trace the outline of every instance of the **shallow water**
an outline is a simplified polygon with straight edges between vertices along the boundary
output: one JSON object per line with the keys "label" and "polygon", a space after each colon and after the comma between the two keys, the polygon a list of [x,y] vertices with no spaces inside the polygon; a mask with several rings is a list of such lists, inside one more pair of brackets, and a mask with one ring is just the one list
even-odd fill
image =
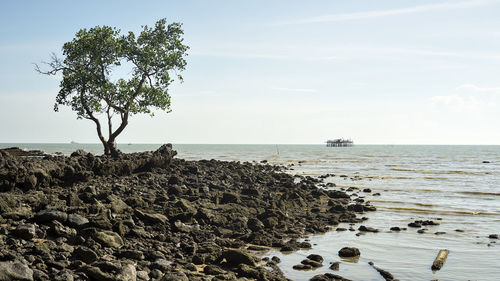
{"label": "shallow water", "polygon": [[[500,146],[428,146],[386,145],[357,145],[353,147],[337,148],[314,145],[173,145],[179,153],[178,157],[188,159],[210,159],[248,161],[268,160],[272,164],[293,165],[291,173],[315,176],[333,173],[336,177],[329,177],[325,181],[335,183],[338,188],[356,187],[361,189],[370,188],[372,193],[356,192],[377,207],[377,212],[363,214],[370,219],[363,225],[379,228],[380,232],[356,236],[357,231],[332,232],[310,237],[313,248],[307,251],[300,251],[287,255],[274,251],[268,252],[267,256],[279,256],[282,260],[280,266],[289,278],[296,280],[307,280],[318,273],[333,272],[328,267],[328,262],[341,261],[339,274],[354,280],[383,280],[379,274],[368,265],[368,261],[373,261],[376,266],[389,271],[399,280],[500,280],[500,268],[497,264],[500,248],[496,241],[487,238],[489,234],[500,233]],[[0,144],[0,147],[17,146],[29,149],[40,149],[50,153],[58,151],[68,154],[78,148],[95,153],[101,153],[101,145],[95,144]],[[314,271],[296,271],[291,268],[311,253],[321,254],[325,259],[324,266]],[[439,222],[440,226],[427,226],[428,232],[419,235],[413,227],[399,233],[388,231],[391,226],[406,227],[408,223],[416,219],[431,219]],[[362,256],[357,263],[340,260],[337,254],[338,250],[345,246],[359,247]],[[432,272],[430,267],[439,249],[450,249],[450,254],[441,271]],[[118,145],[125,152],[155,150],[159,145],[144,144]],[[440,236],[434,232],[447,232]],[[374,196],[378,191],[382,195]]]}

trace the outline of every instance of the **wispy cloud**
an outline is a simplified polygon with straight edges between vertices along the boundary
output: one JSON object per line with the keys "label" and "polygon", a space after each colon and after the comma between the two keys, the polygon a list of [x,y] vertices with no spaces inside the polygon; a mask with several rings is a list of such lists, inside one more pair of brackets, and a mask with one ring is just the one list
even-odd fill
{"label": "wispy cloud", "polygon": [[294,88],[278,87],[273,87],[272,89],[286,92],[290,92],[307,93],[313,93],[318,91],[315,89],[298,88]]}
{"label": "wispy cloud", "polygon": [[500,87],[480,87],[473,84],[464,84],[456,88],[457,90],[462,91],[466,91],[480,93],[489,93],[496,92],[500,93]]}
{"label": "wispy cloud", "polygon": [[405,8],[359,12],[327,15],[320,16],[288,21],[276,22],[275,24],[279,25],[302,24],[347,21],[377,18],[409,14],[428,12],[443,11],[457,9],[462,9],[498,3],[498,0],[477,0],[473,1],[447,2],[432,4],[422,5]]}
{"label": "wispy cloud", "polygon": [[455,112],[479,112],[494,109],[497,107],[498,99],[498,95],[476,95],[479,93],[500,93],[500,87],[487,88],[483,87],[479,87],[473,84],[464,84],[454,89],[449,95],[439,95],[431,97],[428,101],[433,108],[441,110],[446,108]]}

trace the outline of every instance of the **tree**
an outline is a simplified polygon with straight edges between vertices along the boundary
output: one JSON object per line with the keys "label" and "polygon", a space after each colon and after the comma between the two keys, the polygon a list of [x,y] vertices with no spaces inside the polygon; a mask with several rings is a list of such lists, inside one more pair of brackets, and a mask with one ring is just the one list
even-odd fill
{"label": "tree", "polygon": [[[183,31],[180,23],[172,23],[166,26],[166,20],[162,19],[156,22],[154,29],[143,25],[142,30],[138,36],[131,32],[125,35],[120,35],[120,30],[107,26],[97,26],[90,29],[82,29],[77,32],[73,40],[64,44],[62,48],[63,60],[52,54],[51,60],[45,63],[49,69],[45,71],[35,64],[35,70],[42,74],[55,75],[62,72],[62,79],[54,108],[57,112],[60,105],[70,106],[77,114],[77,119],[88,119],[95,123],[98,136],[104,147],[104,154],[116,156],[118,152],[116,145],[116,139],[128,124],[129,117],[135,114],[144,113],[154,115],[153,109],[160,109],[170,113],[171,98],[167,89],[174,80],[171,76],[176,76],[182,83],[182,77],[178,72],[184,70],[186,65],[185,55],[189,47],[183,44]],[[107,123],[108,138],[104,137],[100,119],[103,115]],[[115,130],[112,123],[114,116],[119,116],[120,124]],[[116,79],[120,74],[122,78]]]}

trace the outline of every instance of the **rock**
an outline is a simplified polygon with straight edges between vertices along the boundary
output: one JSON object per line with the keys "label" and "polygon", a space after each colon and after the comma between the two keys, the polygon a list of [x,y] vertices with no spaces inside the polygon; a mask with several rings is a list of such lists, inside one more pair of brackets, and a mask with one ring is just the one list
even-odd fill
{"label": "rock", "polygon": [[68,217],[68,221],[67,221],[69,226],[79,229],[83,228],[89,224],[89,220],[86,218],[78,214],[69,214]]}
{"label": "rock", "polygon": [[50,222],[54,220],[58,221],[62,223],[65,223],[68,217],[67,213],[61,211],[50,209],[46,209],[39,212],[35,215],[35,219],[36,221],[41,223]]}
{"label": "rock", "polygon": [[81,271],[82,271],[91,279],[89,280],[102,281],[117,281],[117,279],[111,274],[103,272],[100,268],[92,266],[86,266],[81,269]]}
{"label": "rock", "polygon": [[414,222],[412,222],[407,225],[410,226],[408,227],[419,228],[422,226],[420,223]]}
{"label": "rock", "polygon": [[299,265],[294,265],[292,268],[296,270],[309,270],[313,268],[311,265],[307,264],[297,264]]}
{"label": "rock", "polygon": [[176,230],[182,232],[188,233],[191,232],[191,228],[190,226],[185,224],[179,220],[177,220],[174,224]]}
{"label": "rock", "polygon": [[151,264],[151,268],[155,269],[159,269],[162,272],[166,272],[171,270],[172,266],[172,262],[165,260],[167,259],[161,258],[157,258],[154,263]]}
{"label": "rock", "polygon": [[362,225],[357,229],[360,231],[367,232],[371,232],[375,233],[379,232],[379,230],[371,227],[367,227],[363,225]]}
{"label": "rock", "polygon": [[134,265],[130,264],[126,264],[121,268],[120,273],[116,276],[117,280],[126,281],[136,281],[137,277],[137,273],[136,268]]}
{"label": "rock", "polygon": [[390,230],[393,231],[401,231],[401,228],[396,226],[397,227],[391,227]]}
{"label": "rock", "polygon": [[213,265],[208,265],[204,267],[203,271],[205,274],[212,275],[217,275],[226,273],[226,271],[217,266]]}
{"label": "rock", "polygon": [[308,259],[305,259],[300,262],[305,265],[309,265],[313,268],[321,267],[322,265],[322,263],[320,262]]}
{"label": "rock", "polygon": [[325,273],[325,274],[316,275],[309,280],[312,281],[352,281],[352,280],[344,278],[341,276],[329,273]]}
{"label": "rock", "polygon": [[73,259],[80,260],[88,264],[90,264],[97,260],[98,259],[98,255],[92,250],[89,248],[85,247],[81,246],[83,247],[78,247],[73,251],[72,256]]}
{"label": "rock", "polygon": [[143,252],[138,250],[134,250],[130,249],[131,250],[123,250],[118,253],[118,256],[124,258],[132,259],[137,260],[142,260],[145,258]]}
{"label": "rock", "polygon": [[139,280],[147,281],[151,279],[150,278],[149,275],[147,271],[137,271],[136,274],[136,278]]}
{"label": "rock", "polygon": [[221,204],[234,203],[238,203],[240,200],[239,196],[237,194],[229,192],[224,192],[222,198],[220,202]]}
{"label": "rock", "polygon": [[176,271],[178,272],[170,272],[164,275],[160,280],[161,281],[189,281],[189,279],[186,275],[186,274],[180,271]]}
{"label": "rock", "polygon": [[77,232],[75,229],[69,227],[63,226],[60,222],[56,221],[53,221],[52,224],[52,228],[51,226],[52,231],[56,236],[61,237],[70,238],[76,236]]}
{"label": "rock", "polygon": [[55,278],[54,281],[74,281],[74,277],[71,273],[67,272],[61,272],[63,273],[58,273]]}
{"label": "rock", "polygon": [[21,281],[33,281],[33,270],[26,265],[18,261],[8,261],[6,262],[0,262],[0,281],[20,280]]}
{"label": "rock", "polygon": [[321,263],[323,262],[323,257],[320,255],[315,254],[311,254],[307,256],[307,260],[308,259]]}
{"label": "rock", "polygon": [[33,279],[36,281],[50,281],[50,279],[48,275],[44,272],[38,269],[33,269]]}
{"label": "rock", "polygon": [[117,233],[110,231],[101,231],[96,233],[95,232],[94,239],[102,245],[106,247],[116,248],[120,248],[123,244],[123,240],[122,239]]}
{"label": "rock", "polygon": [[236,266],[240,264],[244,264],[252,266],[255,266],[255,262],[253,258],[247,253],[241,250],[235,249],[228,249],[230,250],[225,250],[222,255],[222,258],[225,258],[227,263],[230,265]]}
{"label": "rock", "polygon": [[340,262],[333,262],[330,266],[329,268],[332,270],[338,271],[339,270]]}
{"label": "rock", "polygon": [[16,236],[25,240],[29,240],[35,237],[36,235],[35,226],[32,224],[20,224],[22,225],[18,225],[14,232],[14,233]]}
{"label": "rock", "polygon": [[274,256],[270,259],[277,264],[281,262],[281,259],[279,257],[275,256]]}
{"label": "rock", "polygon": [[308,242],[300,242],[298,245],[299,248],[302,249],[308,249],[312,248],[312,245]]}
{"label": "rock", "polygon": [[259,220],[255,218],[249,218],[247,222],[247,227],[251,230],[255,232],[257,232],[262,231],[265,227],[263,223]]}
{"label": "rock", "polygon": [[87,155],[87,151],[86,153],[83,149],[78,149],[72,153],[71,154],[70,156],[73,157],[83,157]]}
{"label": "rock", "polygon": [[360,256],[360,252],[359,249],[352,247],[345,247],[340,250],[339,249],[338,255],[341,257],[353,257]]}
{"label": "rock", "polygon": [[499,235],[497,234],[490,234],[488,237],[488,238],[493,239],[499,239]]}
{"label": "rock", "polygon": [[151,224],[165,224],[168,220],[169,219],[165,216],[161,214],[152,214],[143,212],[139,210],[135,210],[134,213],[138,218],[142,220],[146,223]]}
{"label": "rock", "polygon": [[184,267],[186,269],[190,271],[192,271],[196,272],[198,269],[195,264],[191,263],[187,263]]}
{"label": "rock", "polygon": [[130,209],[130,207],[122,200],[118,197],[114,195],[108,197],[110,201],[111,209],[114,213],[120,214]]}

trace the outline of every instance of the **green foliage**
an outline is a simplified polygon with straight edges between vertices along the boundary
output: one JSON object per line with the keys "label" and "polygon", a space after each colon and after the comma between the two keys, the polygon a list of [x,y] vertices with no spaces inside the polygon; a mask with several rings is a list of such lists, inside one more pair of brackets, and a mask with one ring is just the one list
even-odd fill
{"label": "green foliage", "polygon": [[[168,88],[176,76],[182,83],[182,76],[178,73],[185,69],[188,46],[183,44],[183,31],[180,23],[172,23],[166,26],[166,19],[160,19],[153,27],[143,26],[142,30],[137,37],[132,31],[125,35],[120,35],[120,30],[107,26],[98,26],[88,29],[82,29],[77,32],[73,40],[64,44],[62,48],[64,60],[59,59],[54,54],[51,61],[47,65],[51,68],[47,71],[42,71],[36,65],[36,70],[44,74],[54,75],[62,72],[62,79],[54,108],[57,112],[59,105],[70,106],[77,114],[77,118],[83,118],[92,120],[96,123],[100,139],[103,140],[96,114],[107,114],[109,125],[109,141],[113,141],[127,124],[129,115],[144,113],[153,115],[153,109],[159,109],[169,112],[171,101]],[[120,67],[131,66],[128,77],[113,80],[112,74]],[[115,131],[111,131],[111,117],[117,114],[121,117],[121,126]]]}

